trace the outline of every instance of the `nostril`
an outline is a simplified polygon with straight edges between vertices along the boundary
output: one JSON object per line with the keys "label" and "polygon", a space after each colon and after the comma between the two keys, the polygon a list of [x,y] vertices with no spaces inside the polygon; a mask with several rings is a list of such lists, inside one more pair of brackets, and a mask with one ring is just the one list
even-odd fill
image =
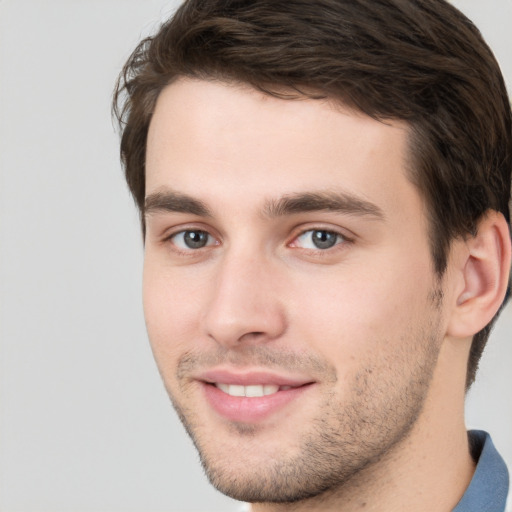
{"label": "nostril", "polygon": [[265,338],[268,338],[268,334],[263,331],[251,331],[244,334],[238,338],[237,343],[251,343],[256,342],[256,343],[264,341]]}
{"label": "nostril", "polygon": [[256,331],[254,332],[249,332],[244,335],[243,338],[247,337],[250,338],[256,338],[264,336],[265,334],[263,331],[259,332],[261,331],[256,332]]}

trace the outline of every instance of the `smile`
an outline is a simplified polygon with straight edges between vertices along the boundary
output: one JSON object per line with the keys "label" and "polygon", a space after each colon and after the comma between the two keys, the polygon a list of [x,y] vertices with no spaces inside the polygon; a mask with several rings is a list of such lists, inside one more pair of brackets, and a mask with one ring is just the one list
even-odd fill
{"label": "smile", "polygon": [[285,391],[291,389],[293,386],[281,386],[269,384],[265,385],[243,385],[219,383],[213,384],[219,389],[230,396],[235,397],[260,397],[272,395],[280,391]]}
{"label": "smile", "polygon": [[243,376],[223,375],[218,378],[199,381],[208,406],[215,414],[228,421],[255,424],[280,414],[285,411],[289,411],[303,403],[303,397],[316,387],[315,382],[293,379],[263,376]]}

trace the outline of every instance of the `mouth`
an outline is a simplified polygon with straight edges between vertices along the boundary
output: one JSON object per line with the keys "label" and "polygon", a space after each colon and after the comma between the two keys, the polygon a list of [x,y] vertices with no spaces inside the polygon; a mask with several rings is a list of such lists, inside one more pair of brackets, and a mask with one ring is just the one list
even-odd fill
{"label": "mouth", "polygon": [[252,385],[244,385],[220,383],[212,384],[223,392],[233,397],[250,397],[252,398],[273,395],[281,391],[286,391],[292,388],[294,386],[280,386],[271,384],[259,385],[254,384]]}
{"label": "mouth", "polygon": [[228,372],[211,372],[203,376],[199,381],[202,387],[207,404],[217,415],[228,421],[254,424],[275,416],[285,411],[289,412],[300,404],[299,398],[315,387],[316,382],[303,378],[292,378],[257,372],[242,375]]}

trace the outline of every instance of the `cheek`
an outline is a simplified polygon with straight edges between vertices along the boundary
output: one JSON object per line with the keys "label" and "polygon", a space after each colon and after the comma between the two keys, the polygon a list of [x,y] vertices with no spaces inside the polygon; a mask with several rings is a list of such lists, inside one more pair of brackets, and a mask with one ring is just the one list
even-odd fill
{"label": "cheek", "polygon": [[144,266],[143,289],[143,301],[146,326],[151,346],[157,363],[161,370],[166,366],[172,366],[174,361],[186,350],[190,348],[190,341],[198,338],[196,327],[199,316],[198,295],[198,285],[192,280],[183,278],[163,266],[153,264],[151,258],[146,258]]}
{"label": "cheek", "polygon": [[414,269],[398,265],[394,268],[382,268],[377,272],[363,269],[344,272],[337,276],[308,276],[295,288],[293,310],[295,319],[290,323],[297,325],[297,332],[307,337],[309,345],[323,352],[331,360],[340,362],[344,368],[351,364],[360,364],[371,355],[373,359],[378,355],[383,357],[400,348],[412,331],[423,330],[431,311],[428,298],[431,290],[430,273],[426,270],[418,275]]}

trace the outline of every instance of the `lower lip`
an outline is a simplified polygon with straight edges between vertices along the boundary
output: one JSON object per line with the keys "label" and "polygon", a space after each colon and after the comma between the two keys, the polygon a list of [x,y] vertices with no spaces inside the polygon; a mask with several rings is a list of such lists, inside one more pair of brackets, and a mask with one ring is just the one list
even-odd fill
{"label": "lower lip", "polygon": [[310,384],[277,392],[273,394],[260,397],[238,397],[232,396],[222,391],[214,385],[202,382],[205,395],[208,402],[217,413],[226,419],[234,422],[255,423],[263,420],[287,407],[291,403],[312,387],[312,384]]}

